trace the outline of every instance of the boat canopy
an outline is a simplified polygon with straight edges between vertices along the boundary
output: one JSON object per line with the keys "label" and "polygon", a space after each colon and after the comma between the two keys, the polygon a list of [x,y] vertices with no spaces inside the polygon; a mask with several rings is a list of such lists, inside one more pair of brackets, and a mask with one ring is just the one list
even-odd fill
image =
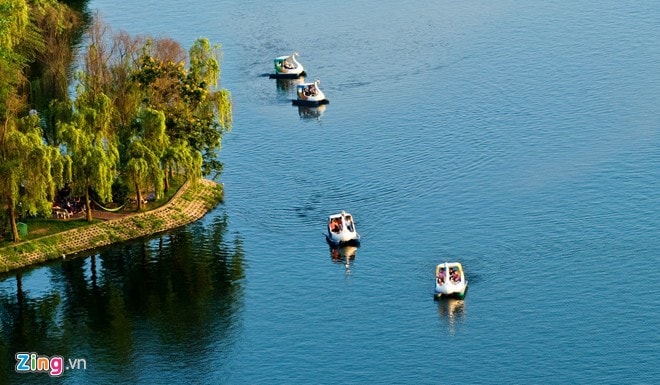
{"label": "boat canopy", "polygon": [[[436,278],[443,278],[443,282],[445,277],[450,277],[453,282],[461,282],[464,278],[464,274],[461,263],[454,262],[452,263],[444,263],[436,265]],[[458,275],[453,275],[455,271]]]}
{"label": "boat canopy", "polygon": [[298,99],[306,99],[310,97],[314,97],[319,94],[318,81],[317,82],[298,84],[297,88]]}
{"label": "boat canopy", "polygon": [[355,227],[353,219],[351,214],[342,211],[341,213],[333,214],[328,217],[328,224],[330,232],[339,233],[345,229],[352,233],[356,232],[355,231]]}
{"label": "boat canopy", "polygon": [[275,68],[279,71],[283,70],[289,70],[294,69],[298,67],[298,64],[294,58],[292,54],[288,56],[281,56],[274,59],[274,64]]}

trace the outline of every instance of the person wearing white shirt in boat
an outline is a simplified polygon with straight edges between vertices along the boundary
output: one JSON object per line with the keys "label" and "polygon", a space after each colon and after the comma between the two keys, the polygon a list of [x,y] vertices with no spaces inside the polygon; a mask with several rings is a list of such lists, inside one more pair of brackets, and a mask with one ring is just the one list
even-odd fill
{"label": "person wearing white shirt in boat", "polygon": [[354,230],[353,226],[353,222],[351,216],[345,216],[346,226],[347,224],[347,229],[351,232],[355,231]]}

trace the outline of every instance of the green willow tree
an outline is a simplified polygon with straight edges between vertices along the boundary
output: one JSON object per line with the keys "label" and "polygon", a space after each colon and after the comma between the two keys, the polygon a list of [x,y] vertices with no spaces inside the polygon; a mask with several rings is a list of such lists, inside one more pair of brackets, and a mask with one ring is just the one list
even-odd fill
{"label": "green willow tree", "polygon": [[74,104],[73,120],[68,123],[60,123],[60,130],[68,153],[72,161],[72,185],[75,193],[85,195],[86,219],[91,222],[93,218],[91,207],[90,191],[94,190],[102,203],[112,200],[112,185],[116,177],[119,158],[116,140],[110,125],[113,107],[109,98],[103,94],[91,95],[79,86],[78,97]]}
{"label": "green willow tree", "polygon": [[37,214],[50,215],[52,208],[52,201],[54,197],[56,187],[63,187],[65,179],[69,176],[70,164],[67,158],[63,157],[57,148],[44,144],[38,116],[32,115],[19,120],[16,129],[11,129],[4,141],[0,151],[2,160],[0,164],[0,173],[4,181],[0,201],[8,208],[12,237],[15,242],[19,242],[16,220],[17,214]]}
{"label": "green willow tree", "polygon": [[[30,15],[44,42],[44,49],[39,51],[30,65],[30,100],[32,107],[38,110],[44,119],[45,139],[52,144],[59,144],[59,139],[55,124],[61,119],[58,108],[60,103],[66,103],[69,99],[69,82],[72,77],[72,66],[76,52],[76,42],[82,37],[83,17],[81,13],[60,2],[53,0],[32,1]],[[55,110],[50,109],[54,106]]]}
{"label": "green willow tree", "polygon": [[144,101],[148,106],[163,111],[166,116],[167,133],[173,143],[179,140],[187,142],[193,155],[196,151],[203,156],[202,174],[206,175],[221,172],[221,164],[217,159],[217,152],[221,146],[222,134],[231,129],[232,119],[232,110],[231,95],[227,89],[217,89],[220,76],[220,45],[210,45],[209,39],[201,38],[194,43],[189,52],[189,68],[186,69],[183,62],[162,59],[155,48],[157,44],[149,42],[145,45],[143,54],[138,63],[138,69],[134,76],[144,94]]}
{"label": "green willow tree", "polygon": [[193,148],[203,153],[205,160],[202,171],[204,175],[221,172],[222,164],[217,158],[217,154],[221,147],[222,134],[231,129],[232,121],[232,112],[231,93],[225,89],[218,89],[221,73],[220,61],[221,57],[221,45],[211,45],[208,39],[202,38],[194,42],[189,52],[190,62],[190,71],[187,79],[190,83],[190,92],[186,94],[189,106],[193,108],[192,113],[198,123],[197,127],[202,138],[203,147]]}
{"label": "green willow tree", "polygon": [[127,149],[127,160],[124,170],[126,180],[135,187],[138,211],[143,208],[143,192],[146,185],[153,186],[155,197],[161,198],[164,188],[164,174],[161,165],[161,161],[169,140],[165,133],[165,116],[161,111],[145,108],[141,112],[137,120],[137,129]]}
{"label": "green willow tree", "polygon": [[62,172],[65,168],[62,164],[62,158],[56,149],[48,146],[44,143],[37,113],[28,114],[29,108],[27,102],[29,91],[27,76],[30,61],[44,48],[43,42],[35,27],[30,21],[30,8],[24,0],[0,1],[0,181],[0,205],[7,209],[12,238],[16,242],[20,241],[16,221],[18,214],[50,214],[51,202],[57,182],[62,183],[62,177],[53,178],[53,173]]}
{"label": "green willow tree", "polygon": [[9,123],[16,118],[20,110],[25,108],[25,89],[26,79],[24,71],[29,61],[30,52],[21,52],[21,44],[30,33],[29,9],[25,1],[19,0],[0,0],[0,117],[2,121],[2,130],[0,134],[0,146],[10,131]]}
{"label": "green willow tree", "polygon": [[170,180],[175,173],[186,175],[192,180],[196,180],[201,178],[203,159],[201,153],[197,151],[193,151],[189,144],[185,141],[179,139],[173,141],[165,150],[161,159],[164,176],[164,190],[169,192],[170,184]]}

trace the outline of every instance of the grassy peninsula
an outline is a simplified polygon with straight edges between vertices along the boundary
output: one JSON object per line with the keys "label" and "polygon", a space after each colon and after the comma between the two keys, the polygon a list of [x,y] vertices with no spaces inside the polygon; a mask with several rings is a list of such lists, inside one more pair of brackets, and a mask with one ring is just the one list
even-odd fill
{"label": "grassy peninsula", "polygon": [[[84,250],[177,227],[196,219],[221,199],[221,188],[202,177],[221,174],[222,165],[218,158],[223,134],[232,128],[232,94],[220,85],[221,46],[201,36],[186,49],[177,42],[166,37],[132,36],[124,31],[113,31],[100,15],[85,13],[85,1],[72,8],[70,1],[52,1],[0,0],[0,146],[0,224],[0,261],[1,272]],[[110,220],[94,217],[101,212],[92,209],[92,203],[99,206],[130,201],[136,202],[136,214]],[[18,227],[19,221],[64,216],[83,212],[87,224],[43,220],[38,231],[26,236]],[[165,199],[177,174],[189,180],[165,207],[145,212],[143,205],[152,195],[156,201]],[[72,203],[74,210],[65,210],[61,203]]]}
{"label": "grassy peninsula", "polygon": [[75,253],[168,230],[182,226],[199,219],[223,200],[223,186],[207,179],[200,179],[194,182],[186,181],[167,203],[153,210],[131,214],[120,218],[103,221],[7,246],[0,248],[0,271],[4,272],[15,269],[44,262],[53,259],[62,258]]}

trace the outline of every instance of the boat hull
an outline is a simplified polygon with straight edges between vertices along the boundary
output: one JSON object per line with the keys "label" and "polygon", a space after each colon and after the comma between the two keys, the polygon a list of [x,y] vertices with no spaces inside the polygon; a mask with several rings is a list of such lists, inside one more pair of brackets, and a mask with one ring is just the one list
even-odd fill
{"label": "boat hull", "polygon": [[360,239],[358,235],[358,237],[344,240],[335,238],[336,237],[332,237],[328,234],[325,234],[326,240],[328,244],[332,247],[336,248],[337,247],[350,246],[354,246],[359,247],[360,245]]}
{"label": "boat hull", "polygon": [[307,100],[293,99],[292,104],[297,106],[314,107],[327,104],[329,103],[329,100],[325,99],[317,100]]}
{"label": "boat hull", "polygon": [[462,286],[450,289],[445,289],[447,288],[439,289],[436,285],[436,289],[434,293],[434,299],[449,298],[464,299],[467,292],[468,286],[466,281],[465,285],[460,285]]}
{"label": "boat hull", "polygon": [[306,73],[307,72],[303,71],[299,73],[278,73],[270,74],[269,77],[271,79],[298,79],[298,78],[306,76]]}

